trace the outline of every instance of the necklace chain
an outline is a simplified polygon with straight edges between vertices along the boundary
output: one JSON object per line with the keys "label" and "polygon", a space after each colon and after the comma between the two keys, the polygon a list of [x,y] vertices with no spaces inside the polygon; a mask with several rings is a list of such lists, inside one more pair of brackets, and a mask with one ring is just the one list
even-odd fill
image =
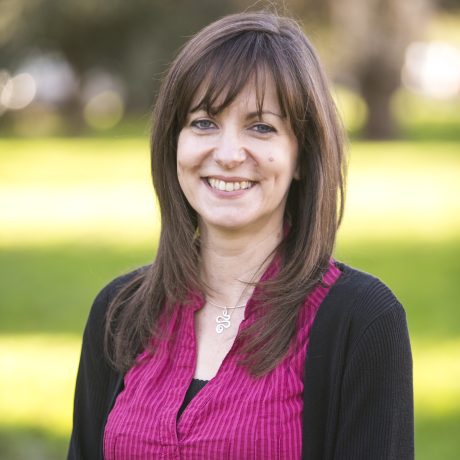
{"label": "necklace chain", "polygon": [[209,303],[214,306],[218,308],[226,310],[231,309],[242,308],[246,306],[246,304],[238,305],[237,305],[233,307],[225,306],[221,306],[215,303],[208,299],[207,298],[208,303]]}

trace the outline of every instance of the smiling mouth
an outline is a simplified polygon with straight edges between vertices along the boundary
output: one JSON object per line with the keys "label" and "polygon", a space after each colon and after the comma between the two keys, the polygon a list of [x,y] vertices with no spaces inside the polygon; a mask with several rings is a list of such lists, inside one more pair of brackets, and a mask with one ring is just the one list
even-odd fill
{"label": "smiling mouth", "polygon": [[241,190],[247,190],[251,188],[255,185],[255,182],[249,181],[237,181],[239,182],[231,181],[225,181],[209,177],[205,179],[210,186],[210,187],[217,190],[222,191],[231,192]]}

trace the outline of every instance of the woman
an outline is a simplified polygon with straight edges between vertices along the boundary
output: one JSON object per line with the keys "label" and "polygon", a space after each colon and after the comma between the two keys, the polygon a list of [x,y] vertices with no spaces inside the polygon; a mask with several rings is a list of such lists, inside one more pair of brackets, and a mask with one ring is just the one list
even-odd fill
{"label": "woman", "polygon": [[85,331],[75,398],[74,425],[68,458],[140,459],[155,458],[222,459],[412,459],[413,455],[412,362],[404,310],[390,291],[378,280],[331,259],[343,199],[343,136],[328,86],[312,46],[294,21],[263,12],[230,15],[206,27],[184,46],[165,77],[155,106],[152,139],[152,176],[162,215],[160,242],[154,263],[112,281],[95,299]]}

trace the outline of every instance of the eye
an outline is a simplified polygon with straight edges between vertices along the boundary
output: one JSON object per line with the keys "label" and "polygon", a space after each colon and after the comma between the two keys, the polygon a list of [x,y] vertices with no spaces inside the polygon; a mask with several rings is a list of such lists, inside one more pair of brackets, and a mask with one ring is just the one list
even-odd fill
{"label": "eye", "polygon": [[250,128],[260,134],[265,134],[273,132],[276,132],[275,128],[267,124],[263,123],[258,123],[254,125]]}
{"label": "eye", "polygon": [[207,130],[211,129],[215,127],[215,124],[211,121],[207,119],[200,119],[192,121],[191,126],[199,129],[200,130]]}

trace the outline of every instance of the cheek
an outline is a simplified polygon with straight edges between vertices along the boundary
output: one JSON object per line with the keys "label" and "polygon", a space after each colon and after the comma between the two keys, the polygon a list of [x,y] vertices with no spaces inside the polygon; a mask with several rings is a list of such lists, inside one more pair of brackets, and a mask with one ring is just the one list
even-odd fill
{"label": "cheek", "polygon": [[186,161],[180,156],[178,151],[177,161],[177,165],[176,169],[178,181],[181,188],[184,193],[187,194],[188,173],[187,173],[190,169],[187,165]]}
{"label": "cheek", "polygon": [[194,167],[193,156],[189,155],[183,150],[178,149],[177,156],[177,174],[179,181],[187,179],[187,175],[193,171]]}
{"label": "cheek", "polygon": [[177,144],[177,151],[176,155],[177,159],[177,168],[182,170],[187,167],[187,165],[191,160],[193,156],[193,146],[189,138],[190,137],[186,132],[182,131],[179,136]]}
{"label": "cheek", "polygon": [[182,140],[179,138],[177,150],[177,167],[178,171],[181,170],[184,174],[188,171],[198,169],[202,165],[205,160],[205,153],[198,143],[194,140],[187,137],[189,136],[184,136]]}
{"label": "cheek", "polygon": [[177,170],[177,174],[179,185],[182,191],[186,197],[189,202],[190,200],[192,195],[193,195],[194,185],[193,179],[190,174],[187,174],[187,170],[182,170],[180,166],[179,166]]}
{"label": "cheek", "polygon": [[182,182],[184,178],[184,165],[181,157],[178,151],[177,160],[177,164],[176,168],[178,180],[182,188]]}
{"label": "cheek", "polygon": [[186,156],[184,155],[184,151],[179,145],[177,151],[176,156],[177,168],[178,174],[182,172],[183,171],[186,164]]}
{"label": "cheek", "polygon": [[285,139],[273,146],[272,150],[267,152],[265,158],[264,165],[266,169],[276,176],[294,178],[297,169],[298,155],[298,149],[297,140],[289,138]]}
{"label": "cheek", "polygon": [[268,176],[272,177],[277,181],[290,183],[296,174],[297,164],[297,156],[279,155],[275,155],[270,153],[267,157],[264,164],[264,168]]}

